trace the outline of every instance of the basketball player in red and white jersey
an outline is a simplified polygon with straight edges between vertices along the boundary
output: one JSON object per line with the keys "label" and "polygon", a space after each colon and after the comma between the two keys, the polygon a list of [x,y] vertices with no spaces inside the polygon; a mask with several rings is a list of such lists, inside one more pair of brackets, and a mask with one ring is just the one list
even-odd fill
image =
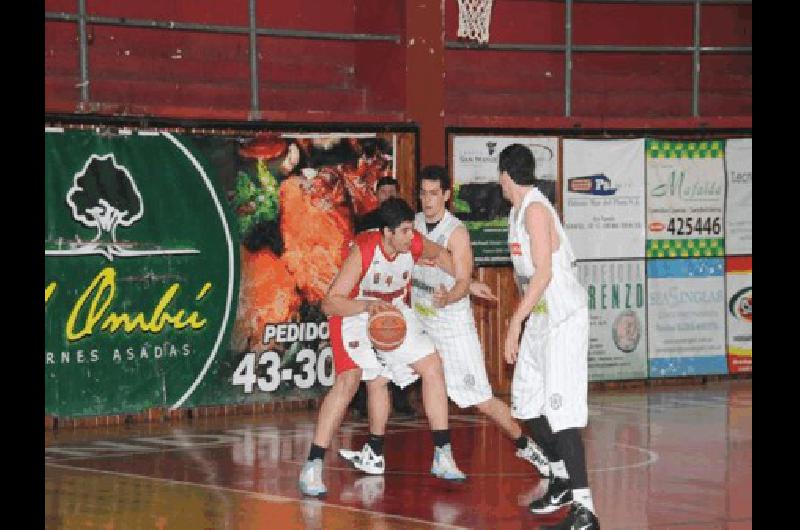
{"label": "basketball player in red and white jersey", "polygon": [[[386,396],[385,386],[390,381],[403,388],[421,377],[423,403],[433,434],[435,448],[431,473],[446,480],[463,480],[467,477],[459,470],[453,459],[448,426],[448,406],[442,361],[413,312],[404,301],[414,265],[421,258],[432,260],[446,270],[453,270],[452,258],[446,249],[426,239],[413,229],[414,212],[401,198],[391,198],[379,206],[382,225],[380,231],[368,231],[358,235],[321,305],[322,309],[329,317],[336,378],[333,386],[324,399],[320,408],[313,442],[306,462],[299,477],[299,488],[304,495],[323,496],[327,491],[322,479],[322,468],[325,452],[344,415],[361,379],[367,380],[368,396]],[[366,334],[368,317],[390,304],[400,310],[406,320],[407,330],[403,343],[391,352],[376,351]],[[367,447],[379,446],[377,453],[382,453],[383,434],[390,407],[379,406],[369,397],[370,440]],[[374,454],[369,466],[383,471],[383,457]]]}

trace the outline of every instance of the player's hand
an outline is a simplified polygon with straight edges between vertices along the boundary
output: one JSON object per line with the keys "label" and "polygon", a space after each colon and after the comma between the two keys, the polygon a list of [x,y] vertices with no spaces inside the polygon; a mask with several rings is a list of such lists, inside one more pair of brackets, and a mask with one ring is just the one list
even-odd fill
{"label": "player's hand", "polygon": [[371,300],[366,303],[366,310],[370,317],[382,310],[390,310],[394,308],[394,306],[388,302],[381,300]]}
{"label": "player's hand", "polygon": [[433,291],[432,299],[434,307],[438,308],[442,308],[446,306],[448,302],[447,297],[448,292],[443,284],[440,284],[438,288]]}
{"label": "player's hand", "polygon": [[490,287],[486,284],[482,282],[476,281],[472,281],[469,286],[469,290],[471,295],[487,300],[498,302],[499,300],[493,293]]}
{"label": "player's hand", "polygon": [[504,346],[504,358],[508,364],[513,364],[516,362],[519,348],[519,340],[521,329],[521,324],[515,321],[515,319],[511,319],[508,325],[508,328]]}

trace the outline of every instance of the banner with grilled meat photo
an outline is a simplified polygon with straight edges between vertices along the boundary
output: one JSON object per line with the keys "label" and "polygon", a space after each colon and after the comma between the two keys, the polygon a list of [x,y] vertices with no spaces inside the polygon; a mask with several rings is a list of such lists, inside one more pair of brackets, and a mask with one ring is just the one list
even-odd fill
{"label": "banner with grilled meat photo", "polygon": [[320,303],[344,259],[343,250],[353,237],[356,221],[379,206],[375,187],[380,178],[395,176],[394,150],[397,137],[391,133],[264,133],[247,138],[231,139],[235,166],[226,171],[225,187],[229,204],[238,222],[241,269],[238,306],[232,333],[228,382],[240,402],[319,396],[333,383],[334,374],[327,317],[320,310]]}
{"label": "banner with grilled meat photo", "polygon": [[341,264],[357,223],[363,226],[377,207],[376,184],[383,177],[396,178],[395,152],[402,153],[401,175],[410,179],[413,168],[416,138],[414,132],[305,133],[202,130],[186,132],[116,127],[56,127],[45,128],[45,347],[46,415],[67,416],[138,413],[154,407],[187,408],[317,398],[333,383],[334,374],[327,319],[319,305]]}
{"label": "banner with grilled meat photo", "polygon": [[560,211],[557,201],[556,188],[558,173],[558,137],[508,136],[486,136],[454,135],[452,143],[451,167],[453,187],[453,213],[463,221],[469,230],[476,266],[510,265],[511,261],[507,244],[508,218],[511,204],[503,198],[499,183],[498,162],[499,153],[507,146],[516,143],[530,147],[535,159],[535,173],[540,191],[550,200],[556,210]]}

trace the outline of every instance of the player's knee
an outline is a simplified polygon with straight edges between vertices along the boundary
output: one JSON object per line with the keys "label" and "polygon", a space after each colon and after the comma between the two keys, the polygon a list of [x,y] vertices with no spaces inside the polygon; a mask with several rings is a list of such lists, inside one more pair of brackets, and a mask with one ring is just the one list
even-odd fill
{"label": "player's knee", "polygon": [[444,378],[443,364],[441,358],[437,352],[435,352],[422,359],[418,364],[417,371],[422,378]]}
{"label": "player's knee", "polygon": [[344,372],[337,374],[334,385],[339,388],[342,392],[354,395],[358,388],[361,378],[361,369],[351,369]]}
{"label": "player's knee", "polygon": [[377,377],[371,380],[366,383],[369,390],[372,391],[376,391],[376,390],[380,391],[387,388],[389,380],[383,377]]}

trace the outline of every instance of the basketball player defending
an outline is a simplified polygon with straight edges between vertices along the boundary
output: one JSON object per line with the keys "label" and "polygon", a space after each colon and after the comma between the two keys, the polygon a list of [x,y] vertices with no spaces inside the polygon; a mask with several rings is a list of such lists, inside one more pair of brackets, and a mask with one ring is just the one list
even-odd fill
{"label": "basketball player defending", "polygon": [[500,152],[498,164],[503,194],[513,205],[509,215],[509,244],[515,275],[521,298],[510,320],[504,347],[504,358],[510,364],[516,363],[512,384],[512,412],[515,418],[525,420],[549,460],[552,473],[545,496],[531,503],[528,509],[535,514],[551,513],[571,502],[568,516],[558,525],[547,528],[592,530],[599,528],[588,483],[585,452],[580,430],[587,425],[588,351],[589,319],[586,293],[577,278],[574,254],[553,206],[535,186],[535,162],[531,151],[523,145],[513,143]]}
{"label": "basketball player defending", "polygon": [[[469,234],[465,226],[445,208],[451,192],[450,179],[443,166],[427,166],[422,170],[418,184],[418,191],[423,211],[416,214],[414,228],[426,237],[449,250],[454,259],[454,276],[437,267],[418,263],[413,269],[411,300],[413,308],[425,332],[432,340],[442,358],[448,397],[461,408],[474,406],[499,426],[508,437],[515,442],[518,456],[534,465],[542,477],[549,477],[549,465],[541,449],[529,438],[523,434],[520,426],[512,417],[510,407],[493,395],[486,371],[484,355],[477,332],[469,297],[473,260]],[[340,455],[352,462],[355,467],[368,473],[383,472],[383,467],[374,470],[371,462],[376,461],[366,444],[361,452],[340,450]]]}
{"label": "basketball player defending", "polygon": [[[422,258],[437,260],[442,266],[452,270],[452,258],[444,248],[427,240],[413,229],[414,212],[401,198],[391,198],[380,206],[382,225],[380,231],[367,231],[358,235],[322,303],[322,310],[328,315],[336,376],[334,384],[323,400],[319,413],[312,446],[299,478],[299,488],[304,495],[323,496],[327,491],[322,479],[322,468],[325,451],[339,426],[361,379],[367,381],[369,395],[389,396],[386,386],[390,380],[402,388],[421,377],[423,404],[433,435],[435,448],[431,473],[445,480],[463,480],[467,477],[459,470],[452,456],[448,423],[448,407],[441,359],[429,337],[425,335],[412,310],[403,302],[415,262]],[[367,335],[368,317],[391,304],[400,310],[406,320],[407,330],[405,340],[397,349],[387,353],[374,349]],[[368,407],[371,432],[380,432],[380,436],[370,436],[370,443],[382,452],[383,430],[372,430],[373,423],[385,426],[388,419],[389,405],[376,411],[373,400],[369,399]],[[381,387],[378,393],[372,391],[373,385]]]}

